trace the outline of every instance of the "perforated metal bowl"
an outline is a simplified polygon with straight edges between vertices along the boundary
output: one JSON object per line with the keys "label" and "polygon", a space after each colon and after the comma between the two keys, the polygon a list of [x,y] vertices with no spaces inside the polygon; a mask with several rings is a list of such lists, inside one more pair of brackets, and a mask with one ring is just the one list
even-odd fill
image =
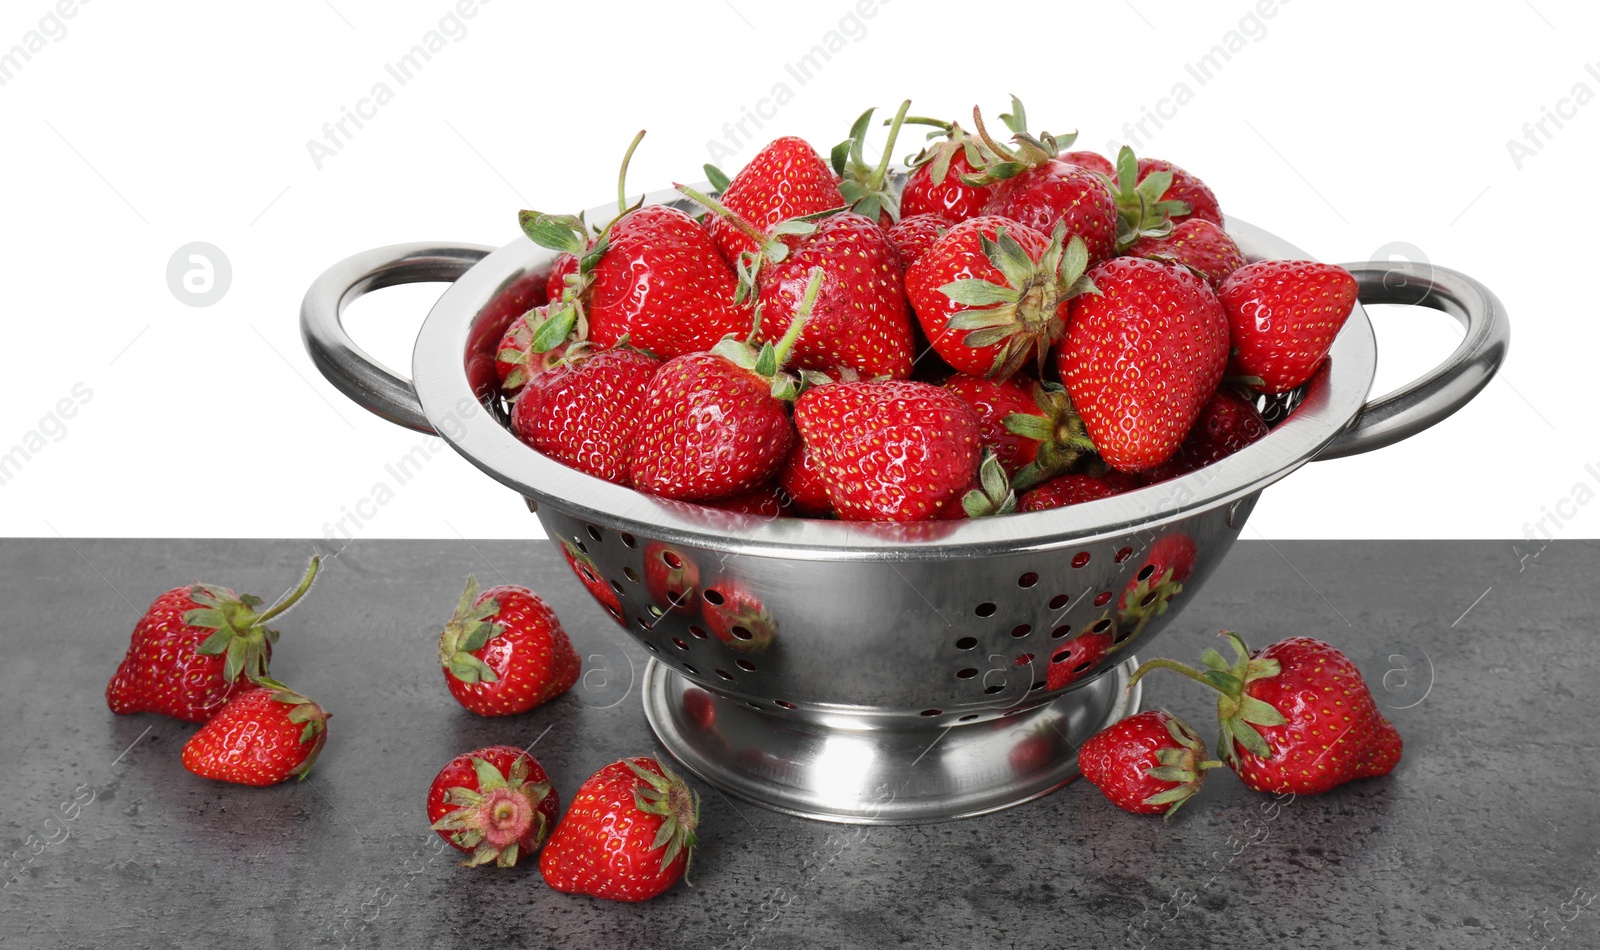
{"label": "perforated metal bowl", "polygon": [[[442,435],[468,460],[527,499],[550,537],[588,556],[621,605],[615,617],[654,656],[644,678],[644,711],[665,749],[696,774],[727,792],[776,809],[826,820],[885,823],[939,820],[983,813],[1037,797],[1075,778],[1077,745],[1100,727],[1138,708],[1138,691],[1125,690],[1134,650],[1144,648],[1198,592],[1240,532],[1262,489],[1309,461],[1365,452],[1407,437],[1456,411],[1488,383],[1507,351],[1508,325],[1495,295],[1475,280],[1444,268],[1384,262],[1346,264],[1360,282],[1362,302],[1419,304],[1449,312],[1465,325],[1465,338],[1444,364],[1387,397],[1368,402],[1377,353],[1368,317],[1359,303],[1322,368],[1267,437],[1215,465],[1158,486],[1056,511],[938,524],[872,525],[740,515],[649,497],[566,468],[520,443],[508,429],[493,370],[494,349],[506,324],[542,297],[552,253],[520,238],[496,250],[468,245],[405,244],[358,254],[330,268],[310,287],[301,313],[305,344],[322,373],[355,402],[400,425]],[[340,312],[353,299],[382,286],[453,279],[419,331],[411,381],[370,359],[342,330]],[[1250,258],[1307,258],[1303,251],[1242,221],[1227,228]],[[1187,571],[1178,593],[1149,593],[1180,549]],[[678,584],[661,584],[649,560],[680,570]],[[649,200],[674,204],[679,195],[662,191]],[[699,578],[687,592],[682,578],[690,566]]]}

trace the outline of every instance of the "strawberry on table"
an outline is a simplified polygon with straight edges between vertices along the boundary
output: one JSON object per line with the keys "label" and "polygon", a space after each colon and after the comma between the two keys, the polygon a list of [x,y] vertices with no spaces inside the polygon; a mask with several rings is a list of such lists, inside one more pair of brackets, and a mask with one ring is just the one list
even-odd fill
{"label": "strawberry on table", "polygon": [[[721,191],[721,204],[763,235],[770,235],[771,229],[782,222],[845,206],[847,202],[840,190],[838,176],[805,140],[794,136],[785,136],[768,143]],[[708,218],[706,226],[715,247],[729,266],[736,266],[742,253],[759,251],[761,244],[732,222],[719,216]]]}
{"label": "strawberry on table", "polygon": [[514,405],[511,416],[511,429],[523,442],[567,466],[617,484],[629,485],[628,459],[645,413],[649,383],[662,364],[658,358],[625,345],[597,352],[587,344],[576,344],[550,369],[532,376]]}
{"label": "strawberry on table", "polygon": [[328,715],[319,705],[281,683],[263,676],[252,679],[250,687],[233,698],[192,736],[181,751],[184,768],[201,777],[251,786],[269,786],[293,777],[302,779],[312,766],[326,741]]}
{"label": "strawberry on table", "polygon": [[1204,280],[1179,264],[1121,256],[1092,268],[1088,276],[1100,293],[1079,295],[1072,300],[1066,338],[1056,348],[1057,370],[1095,445],[1107,464],[1123,472],[1151,469],[1172,457],[1220,381],[1228,359],[1228,320],[1214,292]]}
{"label": "strawberry on table", "polygon": [[546,883],[555,890],[627,902],[647,900],[667,891],[685,872],[698,839],[699,801],[684,781],[649,757],[632,757],[605,766],[583,783],[541,854],[539,866]]}
{"label": "strawberry on table", "polygon": [[476,578],[469,575],[462,597],[439,639],[439,658],[449,691],[464,708],[484,716],[514,715],[530,710],[565,692],[577,681],[582,664],[553,610],[537,595],[528,589],[506,584],[480,592]]}
{"label": "strawberry on table", "polygon": [[822,267],[813,268],[800,308],[778,345],[764,344],[759,352],[747,344],[730,339],[718,344],[713,352],[684,355],[667,362],[651,379],[638,437],[629,456],[629,476],[639,491],[687,501],[718,499],[763,486],[775,477],[796,439],[788,408],[797,388],[796,380],[782,370],[816,303],[824,274]]}
{"label": "strawberry on table", "polygon": [[950,365],[962,373],[1005,379],[1029,364],[1042,367],[1045,353],[1064,335],[1067,302],[1095,288],[1083,274],[1089,258],[1081,239],[1066,240],[1061,228],[1051,237],[1004,217],[987,214],[966,220],[950,229],[906,271],[906,294],[932,347]]}
{"label": "strawberry on table", "polygon": [[155,600],[135,626],[127,652],[105,690],[108,707],[116,713],[154,712],[192,722],[203,722],[218,712],[229,699],[250,688],[249,677],[266,676],[277,631],[265,625],[291,608],[308,591],[320,567],[320,557],[313,557],[299,585],[270,608],[257,612],[263,600],[250,594],[239,596],[229,589],[202,583],[170,589]]}
{"label": "strawberry on table", "polygon": [[795,423],[821,471],[832,506],[840,519],[864,521],[920,521],[935,518],[943,505],[965,492],[974,481],[980,459],[981,444],[976,416],[959,397],[938,387],[914,381],[875,381],[826,384],[809,390],[795,403]]}
{"label": "strawberry on table", "polygon": [[1188,725],[1163,710],[1147,710],[1126,718],[1093,735],[1079,750],[1079,765],[1084,777],[1117,806],[1134,813],[1172,815],[1200,789],[1206,770],[1222,763],[1206,759],[1205,745]]}
{"label": "strawberry on table", "polygon": [[513,867],[519,859],[538,851],[557,821],[558,799],[543,768],[531,755],[513,745],[494,745],[456,756],[437,774],[430,787],[427,799],[427,813],[430,825],[449,845],[469,854],[463,866],[477,866],[492,863],[500,867]]}
{"label": "strawberry on table", "polygon": [[1350,780],[1387,774],[1400,762],[1403,746],[1400,735],[1380,711],[1358,669],[1341,651],[1321,640],[1300,636],[1286,638],[1252,653],[1237,633],[1223,630],[1237,657],[1231,664],[1209,647],[1202,656],[1204,671],[1162,658],[1147,661],[1135,674],[1130,685],[1154,668],[1171,669],[1219,691],[1220,753],[1248,788],[1259,791],[1302,795],[1322,793]]}
{"label": "strawberry on table", "polygon": [[1237,268],[1218,288],[1218,296],[1226,312],[1234,348],[1229,374],[1249,378],[1258,390],[1271,393],[1287,392],[1305,382],[1318,369],[1357,301],[1358,283],[1348,271],[1336,265],[1307,261],[1263,261]]}

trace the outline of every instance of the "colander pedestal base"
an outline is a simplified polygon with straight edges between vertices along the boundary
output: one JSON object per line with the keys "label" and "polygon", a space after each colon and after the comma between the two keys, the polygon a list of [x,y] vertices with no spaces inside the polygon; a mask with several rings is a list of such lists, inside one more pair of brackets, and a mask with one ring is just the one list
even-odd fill
{"label": "colander pedestal base", "polygon": [[786,813],[825,821],[866,824],[906,824],[948,820],[983,814],[1026,802],[1055,790],[1078,776],[1076,750],[1098,730],[1138,710],[1141,688],[1126,689],[1138,659],[1133,657],[1064,696],[1002,718],[963,723],[931,721],[926,727],[890,728],[847,711],[826,715],[773,714],[706,690],[653,659],[643,677],[645,714],[653,730],[667,751],[692,773],[730,795]]}

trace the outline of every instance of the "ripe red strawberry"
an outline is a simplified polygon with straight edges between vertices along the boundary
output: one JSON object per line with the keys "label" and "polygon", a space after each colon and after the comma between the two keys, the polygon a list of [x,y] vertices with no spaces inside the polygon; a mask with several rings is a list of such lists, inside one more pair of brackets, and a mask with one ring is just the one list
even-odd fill
{"label": "ripe red strawberry", "polygon": [[508,327],[496,350],[495,368],[502,387],[508,393],[517,393],[530,377],[550,369],[564,356],[568,348],[566,344],[559,344],[545,352],[534,352],[532,346],[536,333],[548,320],[549,306],[540,306],[516,318]]}
{"label": "ripe red strawberry", "polygon": [[1100,292],[1073,298],[1066,339],[1056,349],[1060,376],[1097,449],[1108,464],[1121,471],[1136,472],[1158,466],[1175,452],[1221,379],[1228,355],[1227,319],[1211,288],[1198,276],[1177,264],[1122,256],[1094,267],[1088,275]]}
{"label": "ripe red strawberry", "polygon": [[1290,637],[1251,653],[1238,634],[1224,630],[1237,656],[1231,665],[1215,650],[1207,648],[1202,658],[1207,669],[1202,672],[1167,659],[1148,660],[1135,674],[1134,681],[1153,668],[1173,669],[1219,691],[1218,712],[1222,730],[1220,752],[1247,787],[1258,791],[1302,795],[1322,793],[1350,780],[1388,774],[1400,760],[1404,743],[1392,724],[1381,713],[1358,669],[1344,654],[1326,642],[1306,637]]}
{"label": "ripe red strawberry", "polygon": [[813,271],[820,267],[824,276],[808,321],[792,347],[790,362],[795,369],[831,373],[843,368],[858,370],[865,377],[908,378],[913,360],[911,324],[902,278],[891,243],[877,224],[859,214],[844,212],[819,221],[808,234],[785,238],[789,253],[780,260],[769,258],[757,274],[761,318],[757,342],[777,343],[787,332],[801,306]]}
{"label": "ripe red strawberry", "polygon": [[1001,182],[982,210],[983,214],[1007,217],[1048,234],[1059,224],[1064,224],[1068,237],[1079,237],[1084,241],[1091,263],[1102,261],[1116,254],[1117,212],[1103,182],[1095,173],[1076,165],[1052,159]]}
{"label": "ripe red strawberry", "polygon": [[814,455],[803,440],[798,440],[779,475],[780,488],[787,495],[794,510],[803,517],[823,517],[831,514],[832,508],[828,496],[824,477]]}
{"label": "ripe red strawberry", "polygon": [[977,216],[993,192],[993,185],[973,185],[963,180],[963,176],[976,176],[983,162],[976,143],[958,124],[918,118],[910,121],[937,126],[929,135],[930,141],[911,161],[900,200],[901,220],[914,216],[932,215],[954,223]]}
{"label": "ripe red strawberry", "polygon": [[1115,723],[1088,739],[1079,751],[1079,765],[1084,777],[1123,810],[1141,814],[1164,814],[1169,818],[1200,789],[1207,769],[1222,765],[1216,761],[1207,761],[1205,745],[1188,725],[1163,710],[1146,710]]}
{"label": "ripe red strawberry", "polygon": [[561,252],[554,261],[545,285],[548,301],[553,303],[561,300],[568,285],[568,278],[579,274],[579,256],[571,252]]}
{"label": "ripe red strawberry", "polygon": [[570,541],[563,539],[561,543],[562,553],[568,565],[600,606],[620,625],[627,627],[627,622],[622,612],[620,600],[617,593],[602,577],[598,567],[593,560]]}
{"label": "ripe red strawberry", "polygon": [[1217,290],[1226,311],[1234,348],[1229,373],[1258,380],[1256,387],[1268,393],[1285,392],[1302,384],[1316,371],[1353,309],[1359,289],[1355,278],[1340,266],[1307,261],[1264,261],[1238,268]]}
{"label": "ripe red strawberry", "polygon": [[1253,403],[1225,387],[1213,394],[1202,408],[1200,415],[1176,453],[1161,465],[1139,474],[1145,484],[1152,484],[1195,471],[1232,454],[1268,434],[1269,427]]}
{"label": "ripe red strawberry", "polygon": [[1087,259],[1082,240],[1064,243],[1060,230],[1050,239],[1033,229],[994,215],[983,215],[955,225],[909,268],[904,278],[907,295],[932,348],[959,372],[1005,379],[1030,362],[1042,367],[1045,354],[1064,333],[1067,301],[1094,288],[1082,275]]}
{"label": "ripe red strawberry", "polygon": [[638,490],[680,500],[714,500],[761,487],[774,479],[796,439],[788,408],[797,387],[794,379],[782,370],[818,301],[825,270],[815,267],[798,311],[778,345],[764,344],[759,353],[746,344],[726,339],[714,351],[677,357],[663,366],[651,380],[641,429],[629,457],[629,476]]}
{"label": "ripe red strawberry", "polygon": [[1044,482],[1022,494],[1019,500],[1018,510],[1023,512],[1042,511],[1102,499],[1140,487],[1140,483],[1132,477],[1113,471],[1109,471],[1102,476],[1074,473],[1059,475]]}
{"label": "ripe red strawberry", "polygon": [[885,231],[885,235],[893,248],[902,273],[926,252],[953,224],[952,220],[936,214],[906,215],[897,223]]}
{"label": "ripe red strawberry", "polygon": [[555,460],[583,472],[621,485],[629,485],[628,460],[646,410],[649,382],[662,364],[659,359],[626,346],[598,352],[586,346],[574,346],[564,360],[549,370],[532,377],[512,409],[511,429],[522,441]]}
{"label": "ripe red strawberry", "polygon": [[1175,224],[1170,234],[1164,237],[1142,237],[1124,252],[1131,256],[1174,260],[1188,266],[1201,274],[1213,288],[1217,287],[1232,273],[1246,264],[1246,259],[1238,247],[1222,228],[1203,218],[1188,217]]}
{"label": "ripe red strawberry", "polygon": [[788,497],[777,485],[768,485],[719,499],[701,502],[702,506],[719,510],[770,518],[784,517],[791,513]]}
{"label": "ripe red strawberry", "polygon": [[1173,232],[1175,218],[1190,214],[1188,203],[1167,196],[1173,185],[1174,173],[1167,169],[1140,174],[1140,164],[1131,148],[1123,145],[1117,156],[1114,176],[1104,180],[1118,215],[1116,245],[1119,252],[1125,252],[1142,240],[1158,240],[1170,237]]}
{"label": "ripe red strawberry", "polygon": [[555,890],[629,902],[648,900],[668,890],[685,872],[698,839],[699,801],[684,781],[649,757],[632,757],[604,767],[583,783],[540,856],[540,870],[547,884]]}
{"label": "ripe red strawberry", "polygon": [[795,404],[795,423],[822,471],[832,507],[842,520],[915,521],[931,519],[943,504],[965,491],[972,483],[981,455],[977,419],[956,395],[929,384],[907,381],[833,383],[808,390]]}
{"label": "ripe red strawberry", "polygon": [[1114,635],[1108,623],[1103,630],[1093,628],[1067,640],[1053,651],[1047,668],[1046,685],[1047,690],[1059,689],[1083,678],[1097,667],[1100,662],[1111,650],[1114,644]]}
{"label": "ripe red strawberry", "polygon": [[1118,602],[1118,628],[1125,640],[1138,635],[1150,620],[1165,613],[1171,601],[1183,591],[1183,585],[1193,571],[1198,552],[1194,540],[1186,533],[1179,532],[1161,537],[1152,544],[1141,567],[1126,584]]}
{"label": "ripe red strawberry", "polygon": [[[1209,187],[1197,177],[1172,163],[1161,159],[1142,158],[1137,161],[1138,177],[1141,181],[1155,173],[1168,172],[1172,175],[1171,184],[1166,188],[1162,197],[1166,200],[1185,202],[1189,207],[1189,216],[1209,221],[1220,227],[1225,223],[1215,195]],[[1176,213],[1173,217],[1182,217]]]}
{"label": "ripe red strawberry", "polygon": [[268,677],[256,677],[250,687],[233,698],[189,739],[182,751],[182,763],[189,772],[205,778],[253,786],[273,785],[292,777],[301,778],[309,771],[327,739],[326,722],[329,717],[318,704]]}
{"label": "ripe red strawberry", "polygon": [[1017,378],[1001,381],[959,374],[942,384],[967,402],[977,416],[984,445],[992,448],[1009,482],[1021,492],[1072,467],[1094,447],[1063,388],[1054,383],[1020,382]]}
{"label": "ripe red strawberry", "polygon": [[657,541],[646,544],[643,556],[644,578],[646,589],[657,606],[674,613],[692,615],[699,612],[701,573],[698,564],[684,551],[673,545]]}
{"label": "ripe red strawberry", "polygon": [[[764,235],[781,222],[843,206],[847,203],[840,190],[838,176],[807,142],[799,137],[789,136],[776,139],[759,151],[722,191],[720,199],[723,205]],[[758,251],[758,244],[734,224],[718,216],[712,216],[705,225],[723,260],[731,266],[735,266],[741,253]]]}
{"label": "ripe red strawberry", "polygon": [[778,632],[777,622],[756,596],[744,588],[732,583],[725,582],[705,591],[702,612],[711,633],[724,644],[742,652],[754,654],[764,652],[770,647]]}
{"label": "ripe red strawberry", "polygon": [[719,257],[707,232],[688,213],[662,205],[652,205],[627,213],[609,227],[603,254],[595,265],[588,294],[588,339],[602,346],[613,346],[626,334],[631,344],[666,358],[708,350],[729,333],[742,338],[750,332],[754,314],[748,303],[734,303],[738,280],[733,270]]}
{"label": "ripe red strawberry", "polygon": [[134,627],[128,651],[105,689],[108,706],[115,713],[153,712],[192,722],[203,722],[218,712],[231,698],[250,688],[249,677],[266,676],[277,631],[265,625],[292,607],[310,588],[321,562],[314,556],[298,587],[267,610],[256,612],[263,600],[209,584],[199,584],[171,589],[156,599]]}
{"label": "ripe red strawberry", "polygon": [[470,855],[461,865],[476,866],[493,863],[500,867],[512,867],[522,858],[539,850],[556,822],[559,801],[543,768],[530,754],[512,745],[494,745],[456,756],[435,777],[427,795],[427,813],[430,825],[448,844]]}
{"label": "ripe red strawberry", "polygon": [[1077,165],[1090,171],[1110,178],[1114,177],[1116,173],[1112,162],[1104,156],[1096,152],[1083,150],[1063,152],[1059,157],[1062,161]]}
{"label": "ripe red strawberry", "polygon": [[528,711],[565,692],[577,681],[582,664],[553,610],[539,596],[524,588],[510,585],[496,586],[480,593],[476,578],[469,575],[461,600],[439,639],[439,657],[449,691],[464,708],[484,716],[512,715]]}
{"label": "ripe red strawberry", "polygon": [[1015,414],[1025,414],[1043,419],[1031,393],[1032,381],[1016,377],[1005,380],[995,380],[958,373],[946,380],[942,387],[960,397],[972,410],[977,419],[982,443],[993,450],[1008,479],[1036,457],[1041,442],[1018,435],[1006,427],[1006,419]]}

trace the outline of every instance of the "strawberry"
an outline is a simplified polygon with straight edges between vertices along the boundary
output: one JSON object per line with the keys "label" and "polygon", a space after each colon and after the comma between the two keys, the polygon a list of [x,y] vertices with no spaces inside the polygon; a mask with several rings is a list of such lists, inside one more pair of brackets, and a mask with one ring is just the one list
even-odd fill
{"label": "strawberry", "polygon": [[1246,263],[1243,253],[1222,228],[1205,219],[1189,217],[1175,224],[1166,237],[1142,236],[1124,252],[1131,256],[1174,260],[1198,272],[1213,288],[1217,288],[1227,277]]}
{"label": "strawberry", "polygon": [[320,566],[320,557],[313,557],[298,587],[265,611],[256,612],[263,600],[252,595],[237,596],[232,590],[202,583],[168,590],[154,601],[134,627],[128,651],[105,689],[108,706],[115,713],[153,712],[192,722],[204,722],[220,710],[231,698],[250,688],[248,677],[266,676],[277,632],[265,624],[289,609],[308,591]]}
{"label": "strawberry", "polygon": [[787,496],[793,509],[802,517],[826,517],[832,511],[823,474],[815,456],[803,440],[798,440],[779,475],[780,488]]}
{"label": "strawberry", "polygon": [[1236,660],[1230,664],[1209,647],[1202,656],[1204,672],[1164,658],[1147,661],[1135,674],[1130,685],[1153,668],[1172,669],[1216,689],[1221,730],[1220,751],[1247,787],[1257,791],[1303,795],[1322,793],[1350,780],[1387,774],[1398,764],[1404,747],[1400,735],[1379,710],[1357,667],[1341,652],[1326,642],[1304,636],[1289,637],[1251,653],[1238,633],[1222,631],[1235,650]]}
{"label": "strawberry", "polygon": [[1175,454],[1164,463],[1139,474],[1145,484],[1152,484],[1182,475],[1211,464],[1243,448],[1268,434],[1269,427],[1253,403],[1225,387],[1212,394],[1203,407],[1198,418]]}
{"label": "strawberry", "polygon": [[1067,640],[1054,650],[1047,666],[1046,689],[1056,690],[1078,681],[1097,669],[1100,663],[1115,647],[1115,632],[1108,618],[1103,618],[1089,629]]}
{"label": "strawberry", "polygon": [[1079,473],[1062,474],[1048,480],[1025,492],[1019,499],[1018,511],[1026,512],[1047,510],[1102,499],[1141,487],[1136,479],[1114,471],[1098,477]]}
{"label": "strawberry", "polygon": [[1086,247],[1091,265],[1115,255],[1118,232],[1118,211],[1104,180],[1096,172],[1057,158],[1059,149],[1070,145],[1077,133],[1057,137],[1047,133],[1033,134],[1027,131],[1020,103],[1013,96],[1014,116],[1002,116],[1014,133],[1015,150],[996,142],[988,132],[976,107],[973,111],[981,142],[979,148],[984,160],[980,173],[964,179],[973,184],[992,184],[994,189],[980,213],[1004,216],[1049,235],[1061,224],[1068,238],[1079,237]]}
{"label": "strawberry", "polygon": [[903,272],[925,253],[951,226],[953,222],[940,214],[926,214],[906,215],[896,224],[885,230],[885,234],[896,254],[896,258]]}
{"label": "strawberry", "polygon": [[1025,385],[1014,378],[1001,382],[957,373],[942,385],[963,398],[978,417],[983,444],[993,448],[1006,476],[1017,490],[1026,490],[1070,468],[1094,448],[1064,389],[1057,384],[1030,382]]}
{"label": "strawberry", "polygon": [[1066,339],[1056,348],[1057,366],[1067,390],[1101,456],[1112,467],[1129,473],[1156,467],[1174,453],[1220,381],[1228,356],[1227,318],[1210,286],[1181,265],[1122,256],[1094,267],[1088,275],[1100,293],[1073,298]]}
{"label": "strawberry", "polygon": [[1263,261],[1236,269],[1218,289],[1232,335],[1234,352],[1229,374],[1252,378],[1257,389],[1273,393],[1287,392],[1305,382],[1318,368],[1353,309],[1359,289],[1355,278],[1340,266],[1307,261]]}
{"label": "strawberry", "polygon": [[555,613],[538,595],[522,587],[503,585],[480,592],[476,578],[469,575],[459,604],[439,638],[439,658],[449,691],[464,708],[484,716],[512,715],[528,711],[567,691],[578,679],[581,663]]}
{"label": "strawberry", "polygon": [[866,135],[870,127],[874,108],[867,109],[852,126],[849,138],[835,146],[830,155],[832,168],[840,178],[838,187],[847,208],[887,229],[901,217],[900,198],[889,180],[889,169],[894,147],[911,100],[904,100],[889,124],[889,129],[876,166],[868,165],[865,159]]}
{"label": "strawberry", "polygon": [[1116,722],[1088,739],[1079,751],[1078,762],[1083,776],[1117,806],[1132,813],[1172,815],[1200,789],[1207,769],[1221,765],[1220,761],[1207,761],[1205,745],[1188,725],[1163,710],[1146,710]]}
{"label": "strawberry", "polygon": [[[804,139],[790,136],[776,139],[763,148],[721,191],[720,201],[724,206],[757,231],[766,234],[779,223],[843,206],[846,202],[835,173]],[[728,265],[736,266],[742,253],[759,251],[761,244],[732,222],[722,217],[711,217],[706,225],[714,245]]]}
{"label": "strawberry", "polygon": [[970,137],[955,123],[917,117],[907,121],[936,127],[928,136],[929,142],[908,164],[909,169],[900,200],[902,221],[912,216],[933,215],[955,223],[978,215],[994,190],[993,185],[969,185],[963,178],[978,175],[982,162],[976,140]]}
{"label": "strawberry", "polygon": [[1090,171],[1111,178],[1115,177],[1116,171],[1111,161],[1099,153],[1092,151],[1078,150],[1065,152],[1059,156],[1060,160],[1073,164]]}
{"label": "strawberry", "polygon": [[562,300],[570,278],[576,279],[578,276],[580,259],[578,254],[571,252],[561,252],[554,261],[545,285],[548,301],[552,303]]}
{"label": "strawberry", "polygon": [[559,344],[543,352],[534,352],[532,348],[533,341],[538,331],[548,320],[549,306],[540,306],[517,317],[507,328],[497,348],[495,368],[502,387],[508,393],[517,393],[530,377],[549,369],[564,356],[568,346]]}
{"label": "strawberry", "polygon": [[1142,181],[1148,177],[1160,173],[1170,173],[1172,177],[1162,196],[1167,200],[1184,202],[1188,207],[1188,215],[1208,221],[1220,227],[1225,223],[1214,193],[1203,181],[1181,168],[1165,160],[1149,158],[1140,158],[1137,164],[1138,179]]}
{"label": "strawberry", "polygon": [[646,544],[643,556],[644,580],[646,588],[656,605],[675,613],[691,615],[699,612],[701,574],[698,564],[686,553],[677,547],[663,542],[656,541]]}
{"label": "strawberry", "polygon": [[705,507],[726,511],[772,518],[788,516],[791,511],[788,496],[777,485],[767,485],[729,496],[700,503]]}
{"label": "strawberry", "polygon": [[530,754],[512,745],[495,745],[456,756],[435,776],[427,795],[427,813],[431,828],[452,846],[470,855],[461,865],[478,866],[493,862],[498,867],[512,867],[520,859],[539,850],[557,820],[558,800],[545,771]]}
{"label": "strawberry", "polygon": [[650,757],[631,757],[603,767],[583,783],[540,856],[539,868],[547,884],[555,890],[635,903],[666,892],[685,872],[698,839],[699,801],[686,783]]}
{"label": "strawberry", "polygon": [[932,518],[943,504],[962,493],[971,485],[979,462],[981,444],[977,421],[965,403],[952,393],[925,383],[906,381],[833,383],[808,390],[795,404],[795,423],[822,471],[830,501],[836,513],[845,520],[917,521]]}
{"label": "strawberry", "polygon": [[932,348],[959,372],[1005,379],[1030,362],[1042,368],[1045,353],[1063,336],[1068,301],[1095,288],[1082,277],[1088,257],[1081,239],[1065,244],[1061,228],[1050,239],[1033,229],[993,215],[983,215],[955,225],[905,272],[906,293]]}
{"label": "strawberry", "polygon": [[251,686],[231,699],[192,736],[181,751],[185,769],[201,777],[251,786],[271,786],[292,777],[303,778],[313,765],[327,738],[326,722],[329,717],[319,705],[278,682],[264,676],[254,678]]}
{"label": "strawberry", "polygon": [[640,491],[681,500],[713,500],[757,488],[771,481],[786,459],[796,437],[787,411],[797,383],[782,369],[818,300],[824,269],[814,267],[801,306],[778,345],[764,344],[759,353],[746,344],[727,339],[711,352],[684,355],[667,362],[651,380],[639,436],[629,456],[629,476]]}
{"label": "strawberry", "polygon": [[745,653],[762,653],[770,647],[778,632],[777,622],[756,596],[742,587],[729,583],[724,583],[705,592],[702,612],[711,633],[727,646]]}
{"label": "strawberry", "polygon": [[580,471],[622,485],[629,484],[628,459],[645,414],[649,382],[662,364],[657,358],[626,346],[597,352],[585,344],[571,347],[563,360],[549,370],[533,375],[516,401],[511,414],[511,429],[522,441],[551,458]]}
{"label": "strawberry", "polygon": [[563,539],[561,543],[561,551],[568,565],[600,606],[620,625],[627,626],[617,592],[602,578],[599,568],[587,554],[579,549],[570,541]]}
{"label": "strawberry", "polygon": [[1125,586],[1117,604],[1118,628],[1123,642],[1139,634],[1150,620],[1165,613],[1171,601],[1183,591],[1183,585],[1193,571],[1198,552],[1194,540],[1186,533],[1179,532],[1161,537],[1152,544],[1141,568]]}

